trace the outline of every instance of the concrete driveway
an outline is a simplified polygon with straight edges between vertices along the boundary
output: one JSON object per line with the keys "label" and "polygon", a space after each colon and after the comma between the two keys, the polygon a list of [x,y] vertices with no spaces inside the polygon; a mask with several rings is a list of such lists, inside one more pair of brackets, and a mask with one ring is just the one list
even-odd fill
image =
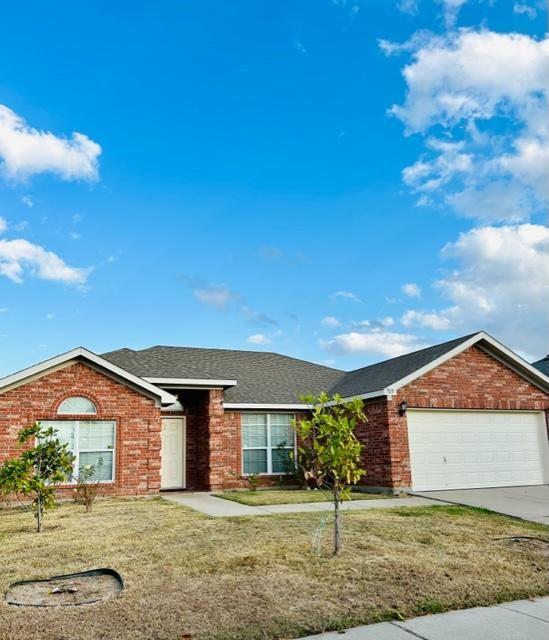
{"label": "concrete driveway", "polygon": [[525,487],[508,487],[481,489],[447,490],[424,492],[414,492],[415,495],[445,502],[485,508],[500,513],[524,519],[549,525],[549,485],[537,485]]}
{"label": "concrete driveway", "polygon": [[301,640],[415,640],[419,638],[423,640],[547,640],[549,636],[549,598],[540,598],[535,600],[525,600],[506,603],[493,607],[476,608],[433,615],[429,615],[401,622],[399,621],[387,622],[354,628],[342,633],[332,632],[306,637]]}

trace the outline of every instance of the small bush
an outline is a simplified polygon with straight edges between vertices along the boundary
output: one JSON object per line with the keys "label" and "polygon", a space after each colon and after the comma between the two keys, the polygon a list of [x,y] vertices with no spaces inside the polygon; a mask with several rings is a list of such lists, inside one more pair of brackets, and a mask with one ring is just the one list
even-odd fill
{"label": "small bush", "polygon": [[103,463],[102,459],[100,458],[97,465],[86,465],[80,468],[76,486],[74,490],[74,499],[76,503],[84,506],[86,513],[92,512],[94,502],[101,489],[101,485],[100,481],[95,479],[96,473],[101,467]]}

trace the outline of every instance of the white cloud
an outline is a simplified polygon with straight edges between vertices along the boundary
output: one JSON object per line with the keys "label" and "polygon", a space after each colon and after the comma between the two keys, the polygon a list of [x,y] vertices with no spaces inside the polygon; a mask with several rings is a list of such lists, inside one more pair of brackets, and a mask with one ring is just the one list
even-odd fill
{"label": "white cloud", "polygon": [[520,222],[528,219],[531,209],[531,204],[527,194],[522,186],[516,181],[496,180],[483,186],[476,188],[466,188],[462,191],[447,196],[446,200],[460,216],[488,222]]}
{"label": "white cloud", "polygon": [[421,288],[417,284],[413,283],[408,283],[403,285],[402,285],[401,289],[403,293],[409,297],[414,298],[421,298]]}
{"label": "white cloud", "polygon": [[513,7],[514,13],[520,15],[526,15],[530,19],[535,19],[537,16],[537,11],[536,7],[521,3],[515,3]]}
{"label": "white cloud", "polygon": [[378,330],[378,329],[391,327],[395,325],[395,320],[390,316],[386,316],[382,318],[363,320],[357,322],[353,322],[352,325],[353,327],[374,329]]}
{"label": "white cloud", "polygon": [[[435,0],[437,4],[442,5],[444,20],[447,28],[452,28],[455,24],[460,10],[469,0]],[[400,11],[412,15],[416,15],[418,12],[420,4],[420,0],[399,0],[396,5]]]}
{"label": "white cloud", "polygon": [[6,219],[0,216],[0,234],[5,232],[7,230],[8,226]]}
{"label": "white cloud", "polygon": [[456,23],[459,12],[464,5],[469,1],[467,0],[437,0],[438,3],[443,5],[444,18],[446,26],[449,28],[453,27]]}
{"label": "white cloud", "polygon": [[0,170],[7,179],[18,181],[27,179],[36,174],[52,173],[65,180],[96,180],[98,176],[98,158],[101,152],[101,147],[84,134],[74,132],[71,138],[59,137],[50,132],[43,131],[30,127],[23,118],[4,105],[0,105]]}
{"label": "white cloud", "polygon": [[549,40],[537,41],[527,35],[498,33],[486,31],[462,30],[444,37],[434,36],[415,53],[413,62],[404,68],[403,74],[409,91],[403,106],[394,105],[392,110],[406,125],[411,132],[424,131],[432,125],[439,124],[450,126],[462,120],[475,119],[487,119],[511,109],[525,119],[526,112],[535,106],[536,93],[545,93],[549,76],[547,65],[549,53]]}
{"label": "white cloud", "polygon": [[305,55],[309,52],[303,43],[303,42],[297,39],[294,39],[293,43],[294,47],[299,54]]}
{"label": "white cloud", "polygon": [[495,163],[498,169],[509,174],[514,178],[532,189],[540,201],[549,202],[549,181],[547,170],[549,163],[549,143],[546,136],[542,139],[523,137],[517,139],[513,144],[513,150],[509,153],[502,155]]}
{"label": "white cloud", "polygon": [[193,295],[199,302],[218,309],[227,309],[231,304],[239,299],[239,296],[223,285],[219,285],[211,284],[193,288]]}
{"label": "white cloud", "polygon": [[441,312],[430,312],[411,310],[406,311],[401,318],[401,323],[405,328],[418,327],[427,328],[438,331],[450,330],[454,328],[454,322],[452,317],[458,310],[457,306],[453,308],[445,310]]}
{"label": "white cloud", "polygon": [[407,327],[426,327],[436,330],[454,330],[462,333],[485,329],[512,347],[534,356],[546,351],[549,321],[549,228],[541,225],[523,224],[522,225],[495,227],[491,226],[475,228],[460,235],[457,241],[447,244],[442,251],[443,258],[455,262],[455,267],[446,275],[433,283],[435,287],[452,305],[439,311],[414,310],[406,312],[400,321]]}
{"label": "white cloud", "polygon": [[21,203],[30,208],[32,208],[34,206],[34,202],[30,195],[25,195],[21,197]]}
{"label": "white cloud", "polygon": [[265,345],[270,343],[271,341],[269,337],[264,334],[260,333],[250,335],[246,340],[248,343],[256,345]]}
{"label": "white cloud", "polygon": [[422,348],[426,345],[414,335],[395,332],[374,331],[368,332],[359,332],[355,331],[335,336],[333,339],[326,341],[321,341],[321,346],[325,349],[334,353],[349,354],[377,354],[389,357],[394,357],[418,349]]}
{"label": "white cloud", "polygon": [[264,313],[253,309],[247,306],[243,306],[241,309],[242,314],[249,323],[260,325],[278,325],[278,322]]}
{"label": "white cloud", "polygon": [[[464,29],[443,36],[425,35],[402,45],[380,43],[385,52],[412,51],[412,59],[403,72],[408,89],[403,105],[394,105],[390,112],[402,120],[408,134],[419,133],[426,136],[426,153],[402,172],[404,181],[419,197],[421,206],[436,204],[438,199],[454,208],[459,215],[476,218],[484,223],[526,221],[534,213],[543,210],[549,200],[549,184],[545,168],[549,162],[548,111],[549,69],[549,38],[538,40],[523,34]],[[430,133],[436,129],[436,138]]]}
{"label": "white cloud", "polygon": [[44,280],[63,282],[69,284],[81,285],[85,283],[92,268],[77,268],[68,266],[61,258],[54,253],[46,250],[40,246],[23,239],[14,240],[0,240],[0,275],[6,276],[13,281],[19,283],[23,282],[26,276],[32,276]]}
{"label": "white cloud", "polygon": [[332,294],[330,297],[331,300],[336,300],[340,298],[347,299],[353,302],[358,303],[364,302],[354,293],[350,291],[341,290]]}
{"label": "white cloud", "polygon": [[419,4],[418,0],[398,0],[397,5],[398,9],[402,12],[412,15],[416,14],[419,8]]}
{"label": "white cloud", "polygon": [[463,142],[450,142],[439,140],[431,137],[427,142],[427,148],[439,153],[430,161],[421,160],[403,169],[403,180],[409,186],[420,192],[431,192],[439,189],[457,176],[470,173],[473,167],[473,158],[471,154],[462,152],[464,146]]}
{"label": "white cloud", "polygon": [[337,328],[341,326],[341,322],[336,318],[333,316],[326,316],[321,320],[321,324],[326,327],[331,328]]}

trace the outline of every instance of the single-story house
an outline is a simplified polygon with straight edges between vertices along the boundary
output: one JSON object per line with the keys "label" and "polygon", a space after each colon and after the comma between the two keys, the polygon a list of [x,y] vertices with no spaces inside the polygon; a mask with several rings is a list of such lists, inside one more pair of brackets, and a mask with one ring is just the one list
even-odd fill
{"label": "single-story house", "polygon": [[545,484],[549,482],[549,378],[542,366],[537,369],[483,331],[348,372],[273,353],[161,346],[141,350],[123,349],[99,355],[80,347],[0,379],[0,462],[18,454],[17,432],[34,421],[54,426],[76,456],[74,473],[85,464],[95,464],[106,493],[117,495],[143,495],[171,489],[213,490],[243,486],[242,476],[259,473],[267,482],[289,471],[295,442],[291,421],[307,414],[309,407],[300,400],[300,394],[325,392],[363,399],[367,421],[356,429],[364,446],[365,484],[378,488],[415,490]]}

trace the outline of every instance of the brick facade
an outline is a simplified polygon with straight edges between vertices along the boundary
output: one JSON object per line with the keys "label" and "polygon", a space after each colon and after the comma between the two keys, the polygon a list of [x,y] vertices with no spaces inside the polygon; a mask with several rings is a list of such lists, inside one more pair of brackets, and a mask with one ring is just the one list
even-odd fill
{"label": "brick facade", "polygon": [[411,486],[411,477],[407,422],[406,416],[399,416],[398,406],[404,399],[410,408],[513,410],[544,410],[549,425],[549,395],[545,393],[477,346],[473,346],[401,389],[395,397],[387,400],[364,403],[369,424],[360,426],[361,438],[365,444],[364,465],[367,471],[364,484],[383,487],[404,488]]}
{"label": "brick facade", "polygon": [[[103,493],[109,495],[143,495],[158,492],[160,485],[160,438],[161,420],[160,411],[154,400],[81,363],[74,363],[4,393],[0,395],[0,461],[16,456],[21,451],[17,442],[17,433],[23,427],[41,420],[111,420],[116,422],[115,463],[115,482],[103,485]],[[57,415],[57,407],[68,396],[84,396],[93,401],[97,409],[97,414],[90,416]],[[72,488],[67,488],[64,493],[72,492]]]}
{"label": "brick facade", "polygon": [[[157,492],[160,488],[161,444],[161,417],[186,416],[186,488],[197,490],[215,490],[247,486],[242,479],[242,412],[224,410],[222,389],[181,390],[177,395],[185,410],[180,413],[161,413],[154,400],[81,363],[73,363],[0,395],[0,462],[18,454],[17,435],[20,428],[39,420],[65,420],[83,418],[79,416],[57,416],[57,409],[62,400],[73,395],[84,395],[95,403],[98,414],[84,419],[115,420],[116,426],[115,481],[104,486],[104,493],[114,495],[143,495]],[[405,399],[410,408],[521,410],[544,410],[549,421],[549,396],[478,347],[473,346],[400,390],[394,398],[378,398],[364,402],[368,422],[356,428],[358,436],[365,446],[363,465],[367,472],[363,481],[365,485],[390,488],[408,488],[411,481],[407,418],[399,415],[398,404]],[[260,481],[266,485],[278,482],[278,476],[263,476]]]}

